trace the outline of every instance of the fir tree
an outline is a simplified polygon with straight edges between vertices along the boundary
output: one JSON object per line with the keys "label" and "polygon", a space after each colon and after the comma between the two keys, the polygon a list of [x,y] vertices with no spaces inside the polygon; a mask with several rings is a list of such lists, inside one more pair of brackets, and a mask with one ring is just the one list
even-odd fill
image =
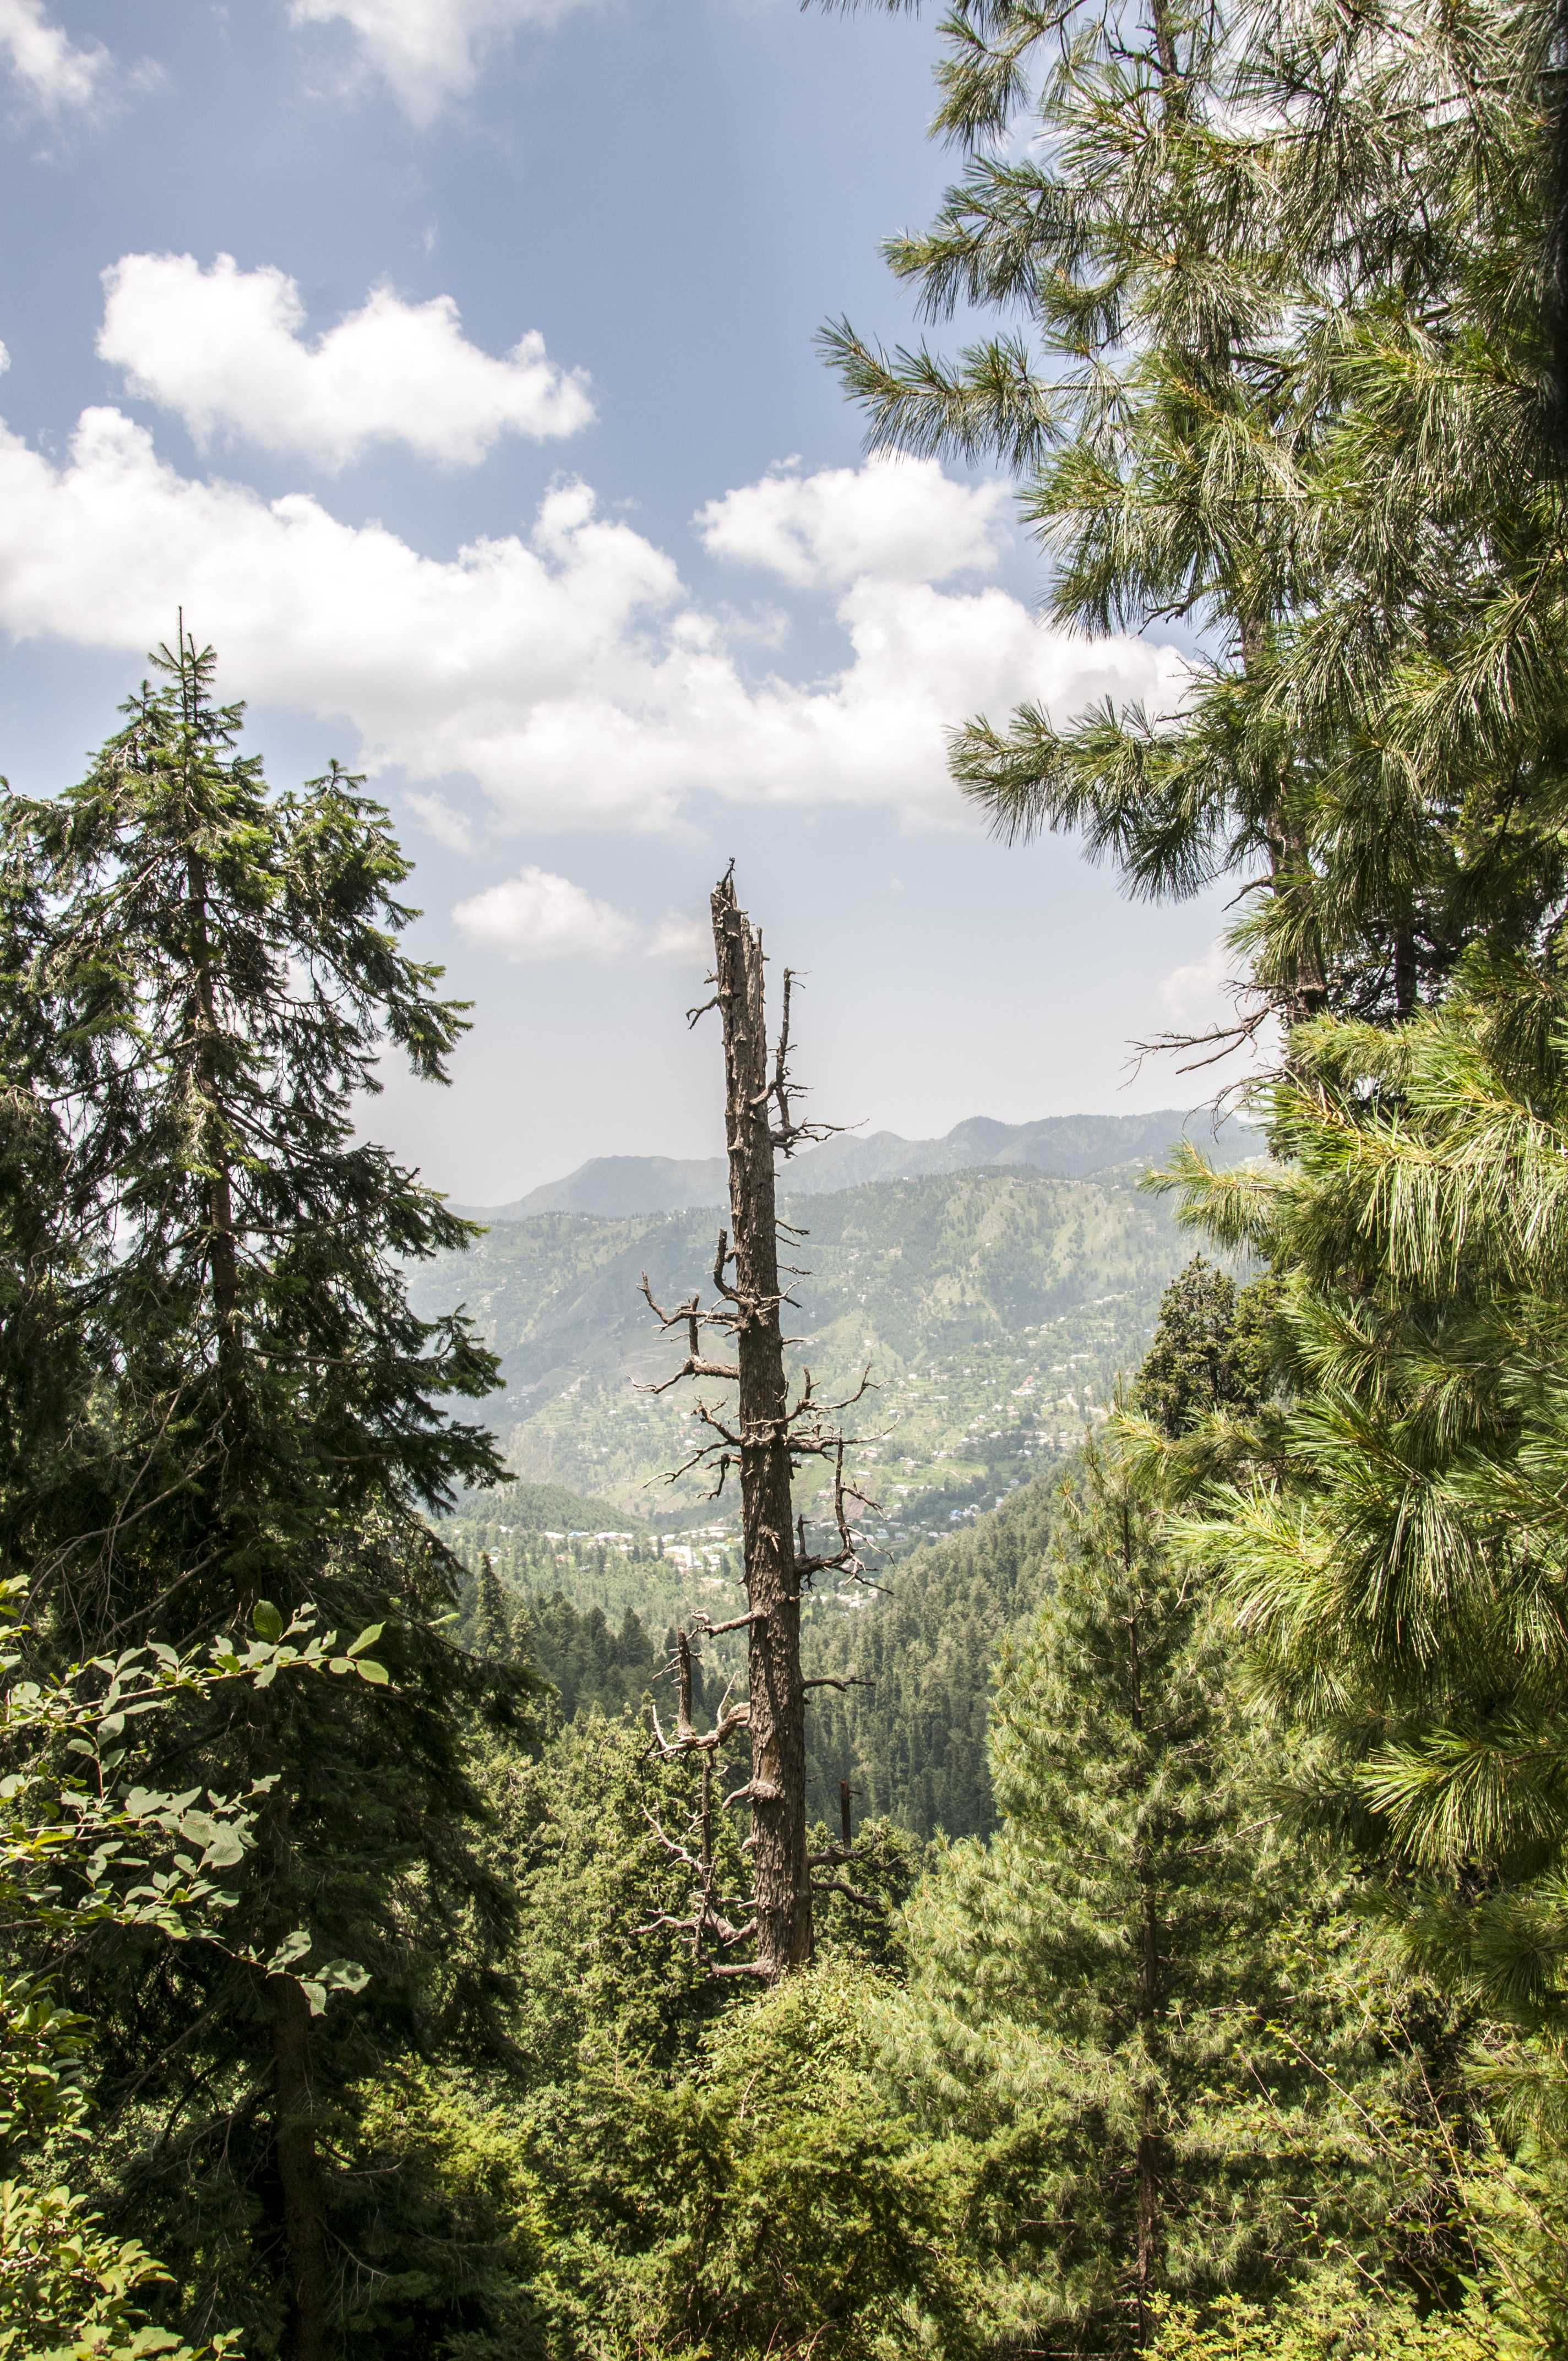
{"label": "fir tree", "polygon": [[[168,1784],[243,1791],[258,1775],[278,1782],[258,1824],[258,1861],[224,1951],[192,1943],[167,1952],[112,1933],[72,1966],[73,1991],[104,2029],[103,2169],[119,2171],[121,2203],[180,2272],[193,2323],[211,2317],[218,2285],[263,2354],[285,2338],[297,2361],[324,2355],[345,2297],[329,2260],[336,2183],[317,2132],[353,2080],[447,2018],[483,2027],[487,1929],[505,1921],[504,1889],[472,1856],[466,1828],[479,1808],[465,1766],[462,1713],[502,1694],[442,1636],[457,1569],[420,1513],[499,1472],[489,1436],[445,1419],[444,1399],[486,1393],[496,1367],[458,1316],[422,1323],[407,1304],[404,1265],[471,1235],[417,1180],[354,1133],[387,1038],[433,1081],[464,1021],[396,939],[412,914],[395,896],[408,872],[378,807],[338,769],[297,795],[269,795],[256,760],[236,752],[241,710],[213,700],[214,657],[182,637],[81,785],[55,803],[13,798],[5,811],[10,1087],[57,1167],[56,1248],[6,1308],[10,1323],[62,1322],[85,1371],[47,1453],[14,1468],[0,1505],[0,1553],[32,1576],[37,1619],[79,1650],[208,1633],[236,1613],[267,1637],[305,1601],[347,1632],[378,1623],[392,1690],[340,1682],[210,1702],[170,1719]],[[297,1982],[247,1963],[297,1948],[357,1960],[371,1978],[362,2004],[312,2023]]]}
{"label": "fir tree", "polygon": [[1354,2179],[1335,2131],[1315,2116],[1312,2071],[1268,2027],[1288,2020],[1308,2055],[1331,2038],[1309,1993],[1294,1990],[1288,1927],[1299,1926],[1311,1881],[1271,1837],[1255,1746],[1231,1692],[1223,1640],[1206,1627],[1195,1586],[1170,1563],[1155,1514],[1113,1455],[1090,1446],[1057,1569],[1055,1595],[1001,1668],[991,1745],[1002,1828],[989,1844],[957,1844],[908,1911],[909,1993],[890,2017],[894,2048],[916,2104],[976,2144],[975,2224],[1004,2286],[1009,2334],[1031,2348],[1105,2353],[1147,2342],[1157,2297],[1266,2286],[1299,2257],[1297,2207],[1314,2202],[1327,2222]]}
{"label": "fir tree", "polygon": [[1246,1414],[1256,1410],[1268,1394],[1270,1378],[1269,1317],[1275,1289],[1264,1282],[1238,1290],[1234,1279],[1199,1257],[1165,1290],[1153,1341],[1140,1367],[1133,1399],[1137,1410],[1172,1441],[1213,1413]]}

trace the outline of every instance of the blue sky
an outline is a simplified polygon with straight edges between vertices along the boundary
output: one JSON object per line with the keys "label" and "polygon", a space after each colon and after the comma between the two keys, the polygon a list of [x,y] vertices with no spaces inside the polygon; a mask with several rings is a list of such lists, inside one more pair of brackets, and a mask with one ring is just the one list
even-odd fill
{"label": "blue sky", "polygon": [[772,0],[250,0],[242,7],[0,0],[0,160],[10,233],[0,299],[0,763],[18,787],[50,792],[77,775],[181,600],[280,784],[342,759],[370,771],[417,862],[418,945],[477,1005],[447,1094],[389,1077],[372,1127],[455,1194],[493,1202],[601,1152],[709,1153],[718,1143],[716,1039],[687,1036],[707,889],[730,855],[776,955],[808,972],[800,1061],[821,1115],[927,1136],[964,1118],[1180,1104],[1199,1089],[1157,1062],[1128,1082],[1127,1040],[1212,1014],[1216,901],[1159,911],[1126,904],[1068,842],[1007,851],[976,829],[944,774],[944,728],[1036,694],[1063,715],[1092,696],[1167,691],[1179,660],[1157,643],[1067,642],[1038,619],[1043,577],[1003,485],[934,466],[867,465],[858,421],[812,348],[828,316],[895,339],[916,325],[877,252],[883,236],[928,218],[951,161],[924,138],[936,42],[929,19],[843,18]]}

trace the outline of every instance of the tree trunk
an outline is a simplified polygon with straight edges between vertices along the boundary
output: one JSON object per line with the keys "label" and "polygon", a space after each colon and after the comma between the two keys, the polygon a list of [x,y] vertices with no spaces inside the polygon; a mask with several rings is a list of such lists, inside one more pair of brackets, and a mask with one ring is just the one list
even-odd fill
{"label": "tree trunk", "polygon": [[327,2278],[324,2218],[313,2126],[313,2105],[310,2074],[310,2015],[305,1994],[293,1977],[280,1974],[268,1979],[271,1993],[275,2081],[275,2147],[283,2199],[289,2262],[290,2321],[286,2350],[290,2361],[324,2361],[326,2345]]}
{"label": "tree trunk", "polygon": [[[1151,2302],[1157,2268],[1160,2206],[1160,2132],[1158,2101],[1154,2083],[1153,2043],[1161,2001],[1159,1971],[1157,1901],[1146,1842],[1139,1841],[1135,1853],[1138,1916],[1138,1965],[1136,1982],[1136,2008],[1143,2062],[1135,2163],[1137,2181],[1136,2272],[1137,2341],[1140,2349],[1151,2342],[1154,2325]],[[1141,1636],[1135,1606],[1128,1619],[1128,1698],[1130,1721],[1140,1733],[1145,1730],[1141,1688]],[[1130,1513],[1124,1502],[1122,1510],[1124,1564],[1130,1578],[1134,1564]]]}
{"label": "tree trunk", "polygon": [[206,865],[193,851],[187,859],[187,879],[192,917],[193,1027],[196,1043],[197,1089],[203,1109],[201,1152],[208,1166],[208,1256],[217,1326],[220,1367],[228,1379],[236,1378],[240,1346],[238,1329],[239,1269],[230,1170],[225,1140],[219,1056],[220,1035],[208,925]]}
{"label": "tree trunk", "polygon": [[1419,984],[1415,930],[1412,923],[1408,918],[1396,926],[1393,937],[1393,976],[1397,1016],[1403,1020],[1414,1016],[1418,1006]]}
{"label": "tree trunk", "polygon": [[733,1268],[731,1307],[737,1316],[738,1411],[745,1572],[749,1613],[750,1780],[757,1971],[770,1981],[808,1961],[812,1946],[811,1888],[806,1846],[804,1685],[802,1681],[785,1374],[783,1356],[774,1178],[762,945],[727,876],[712,894],[717,996],[723,1027]]}
{"label": "tree trunk", "polygon": [[1140,1951],[1138,2009],[1146,2051],[1144,2085],[1140,2096],[1140,2125],[1136,2153],[1138,2194],[1136,2268],[1139,2345],[1144,2346],[1152,2339],[1153,2319],[1150,2301],[1157,2268],[1160,2201],[1160,2150],[1157,2100],[1151,2082],[1152,2060],[1146,2054],[1158,2005],[1158,1933],[1154,1894],[1146,1874],[1146,1864],[1140,1864]]}

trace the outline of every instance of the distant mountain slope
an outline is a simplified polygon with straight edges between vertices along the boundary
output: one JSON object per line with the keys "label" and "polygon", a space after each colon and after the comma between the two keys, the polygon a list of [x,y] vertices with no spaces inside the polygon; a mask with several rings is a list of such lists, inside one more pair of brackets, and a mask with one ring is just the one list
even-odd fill
{"label": "distant mountain slope", "polygon": [[[1120,1176],[1062,1180],[1014,1165],[861,1186],[811,1199],[785,1198],[785,1215],[803,1227],[793,1362],[811,1367],[822,1394],[851,1390],[868,1363],[879,1389],[853,1415],[864,1446],[856,1454],[885,1540],[932,1532],[995,1499],[1080,1436],[1112,1375],[1141,1359],[1161,1290],[1190,1253],[1167,1208]],[[488,1406],[512,1467],[526,1482],[556,1484],[638,1517],[696,1507],[701,1487],[694,1477],[673,1491],[642,1488],[691,1455],[691,1389],[656,1396],[641,1389],[677,1367],[682,1347],[660,1334],[638,1290],[641,1271],[666,1306],[707,1287],[717,1224],[712,1213],[696,1209],[617,1220],[559,1213],[497,1225],[466,1255],[441,1257],[410,1274],[413,1304],[424,1315],[465,1302],[501,1360],[508,1390]]]}
{"label": "distant mountain slope", "polygon": [[[911,1141],[891,1132],[834,1137],[796,1159],[783,1177],[792,1195],[816,1195],[878,1180],[922,1178],[992,1166],[1022,1166],[1066,1178],[1084,1177],[1116,1166],[1160,1161],[1188,1132],[1203,1141],[1220,1164],[1237,1162],[1263,1150],[1261,1136],[1231,1120],[1213,1137],[1208,1117],[1169,1110],[1145,1115],[1071,1115],[1012,1126],[982,1117],[967,1118],[941,1139]],[[725,1160],[618,1156],[593,1159],[562,1180],[543,1185],[509,1205],[456,1209],[487,1223],[514,1222],[546,1213],[575,1213],[622,1218],[724,1204],[729,1193]]]}

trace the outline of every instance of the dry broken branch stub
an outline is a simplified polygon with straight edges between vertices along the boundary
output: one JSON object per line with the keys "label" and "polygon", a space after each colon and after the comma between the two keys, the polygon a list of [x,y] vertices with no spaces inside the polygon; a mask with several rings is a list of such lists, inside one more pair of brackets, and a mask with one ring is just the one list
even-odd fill
{"label": "dry broken branch stub", "polygon": [[[841,1127],[801,1121],[795,1110],[802,1093],[791,1071],[794,973],[784,972],[780,1030],[771,1056],[766,1030],[762,940],[737,902],[732,864],[711,895],[715,949],[712,996],[687,1021],[717,1007],[722,1018],[730,1221],[719,1233],[712,1270],[715,1301],[706,1308],[696,1294],[668,1311],[656,1301],[644,1273],[641,1292],[664,1330],[685,1329],[686,1358],[670,1378],[642,1389],[661,1394],[687,1378],[733,1383],[739,1399],[723,1409],[699,1396],[691,1415],[707,1434],[668,1480],[702,1466],[713,1471],[715,1499],[733,1467],[740,1469],[747,1613],[716,1625],[701,1616],[678,1635],[673,1666],[678,1702],[673,1736],[653,1715],[654,1746],[665,1756],[701,1753],[704,1767],[698,1854],[657,1833],[695,1871],[697,1885],[688,1917],[661,1914],[654,1925],[685,1927],[718,1975],[753,1974],[771,1982],[811,1957],[813,1875],[806,1850],[805,1708],[809,1686],[864,1685],[858,1677],[806,1682],[800,1664],[801,1587],[828,1569],[862,1576],[844,1472],[845,1435],[831,1421],[871,1389],[870,1368],[842,1401],[818,1401],[808,1369],[793,1406],[784,1369],[779,1236],[802,1235],[778,1218],[774,1159]],[[718,1806],[748,1806],[753,1889],[751,1922],[737,1929],[712,1894],[712,1764],[720,1747],[743,1729],[750,1738],[750,1774]],[[701,1634],[747,1630],[748,1699],[731,1708],[727,1696],[711,1731],[695,1729],[692,1641]],[[836,1549],[809,1553],[792,1500],[795,1472],[806,1458],[830,1459]],[[703,1333],[715,1328],[730,1341],[732,1362],[708,1357]],[[743,1939],[755,1939],[753,1960],[713,1960]]]}

